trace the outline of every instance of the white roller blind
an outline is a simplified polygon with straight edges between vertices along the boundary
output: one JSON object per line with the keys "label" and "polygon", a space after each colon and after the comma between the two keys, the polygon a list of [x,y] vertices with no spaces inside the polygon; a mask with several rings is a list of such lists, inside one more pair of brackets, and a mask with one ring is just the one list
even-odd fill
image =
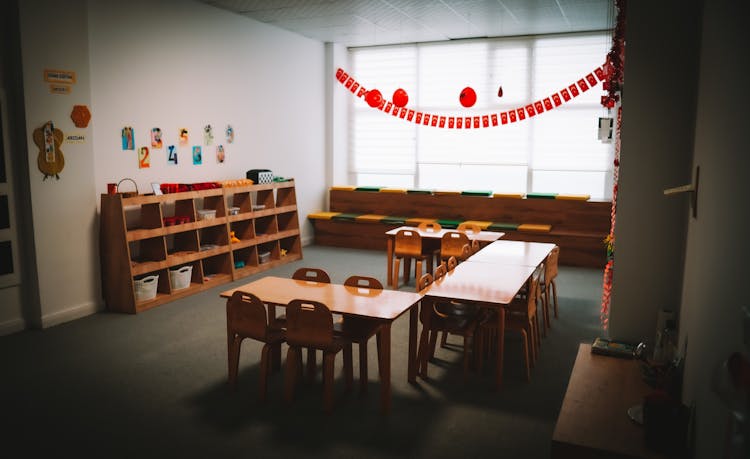
{"label": "white roller blind", "polygon": [[[461,130],[417,125],[371,108],[360,98],[352,97],[350,128],[351,166],[358,185],[373,185],[452,189],[484,188],[499,192],[527,193],[532,191],[589,194],[596,199],[610,198],[607,176],[611,175],[612,145],[597,141],[597,119],[607,113],[598,102],[603,91],[600,84],[559,107],[530,119],[492,128]],[[395,89],[402,88],[410,95],[407,108],[443,116],[481,116],[523,106],[549,96],[581,78],[603,63],[610,44],[609,33],[600,33],[421,44],[351,49],[352,75],[368,89],[378,88],[389,101]],[[462,107],[458,94],[468,85],[476,91],[477,101],[473,108]],[[500,86],[504,89],[501,99],[497,95]]]}

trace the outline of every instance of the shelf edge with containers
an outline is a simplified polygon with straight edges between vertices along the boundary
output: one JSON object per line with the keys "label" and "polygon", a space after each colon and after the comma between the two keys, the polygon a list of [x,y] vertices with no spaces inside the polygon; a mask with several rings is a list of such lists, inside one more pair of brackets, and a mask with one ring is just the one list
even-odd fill
{"label": "shelf edge with containers", "polygon": [[137,313],[283,264],[302,259],[301,239],[294,180],[277,178],[269,183],[255,184],[246,179],[188,184],[161,184],[159,194],[118,193],[117,186],[101,196],[100,252],[103,293],[107,309],[114,312]]}

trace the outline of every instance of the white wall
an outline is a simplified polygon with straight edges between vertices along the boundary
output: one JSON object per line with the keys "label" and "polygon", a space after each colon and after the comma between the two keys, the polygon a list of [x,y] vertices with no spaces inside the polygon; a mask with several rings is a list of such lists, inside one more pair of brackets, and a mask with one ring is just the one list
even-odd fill
{"label": "white wall", "polygon": [[[740,457],[737,452],[724,455],[726,421],[729,413],[711,389],[711,379],[720,365],[732,353],[750,350],[743,342],[743,323],[742,306],[750,308],[750,300],[745,289],[750,251],[747,244],[747,224],[750,220],[750,207],[747,203],[747,176],[750,166],[747,144],[747,108],[750,104],[750,97],[744,89],[750,67],[750,55],[746,49],[745,41],[750,6],[728,1],[706,1],[704,7],[694,164],[701,167],[697,218],[689,221],[681,318],[681,341],[687,344],[684,395],[688,403],[695,402],[697,417],[697,458]],[[745,444],[745,454],[750,453],[750,444]]]}
{"label": "white wall", "polygon": [[[86,1],[76,0],[62,3],[49,0],[31,0],[19,2],[27,140],[34,230],[33,235],[36,251],[42,326],[48,326],[89,314],[97,310],[100,304],[97,245],[98,241],[93,147],[91,125],[86,129],[75,128],[70,117],[73,105],[80,104],[91,106]],[[85,144],[62,144],[65,166],[58,180],[51,178],[44,180],[37,167],[38,149],[33,140],[33,131],[50,120],[64,133],[79,132],[89,137]],[[76,71],[77,80],[70,95],[51,94],[43,76],[45,68]]]}
{"label": "white wall", "polygon": [[[102,307],[98,252],[98,194],[106,192],[106,184],[127,177],[136,180],[140,192],[148,191],[151,182],[193,182],[243,178],[249,168],[266,168],[283,177],[295,177],[303,242],[311,239],[312,229],[304,216],[325,206],[325,65],[323,44],[204,4],[186,0],[144,1],[74,1],[31,0],[19,2],[25,97],[34,228],[43,327],[92,313]],[[138,169],[136,151],[122,151],[120,133],[125,124],[135,129],[137,147],[150,145],[149,134],[151,127],[161,127],[165,144],[176,143],[178,127],[190,129],[190,145],[202,145],[204,152],[203,166],[192,165],[190,147],[180,149],[178,166],[167,166],[165,150],[153,150],[150,169]],[[66,164],[59,180],[42,181],[36,166],[37,155],[32,138],[33,131],[49,119],[64,132],[85,134],[85,144],[63,144]],[[78,80],[69,96],[51,95],[42,77],[47,68],[76,71]],[[92,120],[87,129],[74,128],[69,114],[74,104],[87,104],[92,111]],[[207,124],[214,126],[214,146],[203,146],[202,127]],[[224,127],[229,123],[235,129],[235,142],[230,145],[224,141]],[[214,148],[223,142],[227,161],[217,164]]]}
{"label": "white wall", "polygon": [[[151,182],[173,182],[184,183],[240,178],[251,168],[270,168],[276,175],[295,178],[303,240],[310,239],[312,230],[304,215],[323,207],[325,173],[324,150],[325,145],[324,44],[197,2],[178,0],[152,2],[140,0],[131,2],[111,1],[90,2],[89,13],[93,104],[95,108],[94,143],[97,192],[106,192],[106,184],[127,177],[134,179],[141,191],[148,190]],[[151,150],[151,168],[138,170],[137,148],[150,145],[151,127],[161,127],[165,147],[161,150]],[[186,126],[190,133],[189,146],[179,148],[178,166],[167,165],[166,144],[178,145],[177,131]],[[122,151],[120,133],[125,125],[135,128],[136,151]],[[203,140],[203,128],[207,123],[214,127],[214,145],[206,146]],[[203,165],[192,165],[192,145],[202,145]],[[222,165],[216,161],[215,147],[224,144],[226,159]],[[224,132],[227,123],[235,130],[234,144],[226,143]]]}

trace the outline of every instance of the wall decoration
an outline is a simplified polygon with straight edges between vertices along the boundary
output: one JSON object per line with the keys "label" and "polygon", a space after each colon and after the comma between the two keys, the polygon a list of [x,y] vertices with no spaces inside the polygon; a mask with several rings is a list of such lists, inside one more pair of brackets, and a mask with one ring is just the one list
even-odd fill
{"label": "wall decoration", "polygon": [[398,88],[393,95],[393,102],[396,107],[403,107],[407,105],[409,98],[407,93],[403,88]]}
{"label": "wall decoration", "polygon": [[474,89],[470,87],[465,87],[461,92],[459,96],[459,100],[461,104],[465,107],[472,107],[475,103],[477,98]]}
{"label": "wall decoration", "polygon": [[497,97],[500,98],[503,96],[503,90],[502,86],[499,86],[498,88]]}
{"label": "wall decoration", "polygon": [[179,146],[187,146],[189,139],[188,129],[186,128],[180,128],[178,133],[179,143],[178,141]]}
{"label": "wall decoration", "polygon": [[204,144],[207,146],[212,145],[214,136],[213,135],[213,130],[212,126],[209,124],[205,126],[204,127]]}
{"label": "wall decoration", "polygon": [[72,90],[71,86],[62,84],[50,84],[49,87],[50,94],[67,95],[71,94]]}
{"label": "wall decoration", "polygon": [[33,131],[33,139],[39,150],[37,161],[39,170],[44,174],[43,181],[48,177],[53,176],[59,180],[59,174],[63,169],[65,164],[62,150],[60,148],[64,138],[64,134],[60,130],[55,128],[51,120]]}
{"label": "wall decoration", "polygon": [[163,145],[162,136],[162,132],[160,128],[156,127],[151,129],[151,147],[155,149],[161,149]]}
{"label": "wall decoration", "polygon": [[192,152],[193,164],[196,165],[201,165],[202,163],[202,147],[200,146],[193,146],[192,148]]}
{"label": "wall decoration", "polygon": [[126,126],[121,129],[122,147],[123,150],[134,150],[134,132],[133,128],[129,126]]}
{"label": "wall decoration", "polygon": [[91,113],[86,105],[74,105],[73,109],[71,113],[71,118],[77,128],[86,128],[88,125],[91,118]]}
{"label": "wall decoration", "polygon": [[168,145],[167,148],[168,155],[167,156],[167,163],[171,165],[177,165],[178,161],[177,150],[175,145]]}
{"label": "wall decoration", "polygon": [[70,133],[72,134],[67,134],[65,137],[65,142],[71,144],[80,144],[85,143],[85,137],[83,134],[77,133]]}
{"label": "wall decoration", "polygon": [[[394,98],[399,100],[389,101],[383,98],[381,92],[376,89],[368,90],[360,85],[355,97],[363,98],[369,106],[410,122],[427,126],[443,128],[467,129],[486,128],[501,126],[530,118],[551,110],[571,100],[600,82],[604,82],[607,74],[601,66],[561,90],[550,95],[517,108],[497,113],[489,113],[474,117],[455,117],[453,124],[449,116],[447,124],[440,115],[407,110],[398,104],[408,102],[408,95],[402,94],[397,90],[394,94]],[[477,96],[472,87],[465,87],[459,95],[459,101],[462,106],[469,108],[476,103]],[[351,80],[350,88],[359,83],[340,68],[336,71],[338,81],[345,85]],[[498,97],[502,97],[503,91],[501,85],[498,89]]]}
{"label": "wall decoration", "polygon": [[138,154],[138,159],[139,169],[148,168],[150,167],[150,155],[148,147],[139,147]]}
{"label": "wall decoration", "polygon": [[76,84],[76,73],[73,71],[60,70],[44,69],[44,81],[51,83],[57,83]]}
{"label": "wall decoration", "polygon": [[226,142],[231,144],[234,140],[234,130],[232,126],[227,124],[225,132]]}
{"label": "wall decoration", "polygon": [[225,153],[223,145],[218,145],[216,148],[216,154],[217,162],[220,163],[224,163],[225,159]]}

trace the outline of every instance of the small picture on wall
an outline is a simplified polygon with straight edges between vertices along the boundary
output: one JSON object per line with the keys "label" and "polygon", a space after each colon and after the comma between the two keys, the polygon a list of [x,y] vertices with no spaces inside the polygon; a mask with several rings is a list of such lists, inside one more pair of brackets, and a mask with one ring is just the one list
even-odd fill
{"label": "small picture on wall", "polygon": [[177,165],[178,163],[177,149],[175,145],[168,145],[167,148],[168,155],[167,156],[167,163],[170,165]]}
{"label": "small picture on wall", "polygon": [[194,165],[201,165],[202,163],[202,147],[200,146],[193,146],[192,150],[193,162]]}
{"label": "small picture on wall", "polygon": [[139,168],[143,169],[144,168],[150,168],[150,156],[148,147],[139,147],[138,154]]}
{"label": "small picture on wall", "polygon": [[134,133],[133,128],[129,126],[126,126],[121,129],[122,147],[123,150],[134,150]]}
{"label": "small picture on wall", "polygon": [[232,142],[233,144],[234,136],[234,130],[232,126],[231,125],[227,125],[225,133],[226,135],[226,142],[231,144]]}
{"label": "small picture on wall", "polygon": [[188,129],[186,128],[181,128],[180,127],[178,136],[179,138],[179,145],[182,146],[187,146],[189,139],[188,133]]}
{"label": "small picture on wall", "polygon": [[217,162],[220,163],[224,163],[225,157],[225,153],[223,145],[218,145],[216,149],[216,154]]}
{"label": "small picture on wall", "polygon": [[154,127],[151,131],[151,147],[155,149],[161,149],[162,147],[162,132],[160,128],[156,127]]}
{"label": "small picture on wall", "polygon": [[207,146],[212,145],[213,141],[213,130],[212,126],[209,124],[204,127],[204,144]]}

